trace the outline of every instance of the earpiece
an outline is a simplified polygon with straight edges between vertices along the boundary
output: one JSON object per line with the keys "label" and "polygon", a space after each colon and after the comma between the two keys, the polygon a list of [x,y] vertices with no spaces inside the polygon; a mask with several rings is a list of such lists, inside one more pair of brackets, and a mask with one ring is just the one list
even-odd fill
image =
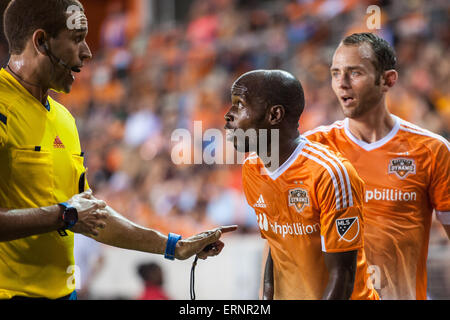
{"label": "earpiece", "polygon": [[51,52],[47,43],[44,39],[40,38],[42,39],[37,40],[39,45],[44,47],[45,53],[50,59],[50,60],[53,64],[57,64],[68,70],[70,70],[76,72],[80,72],[80,69],[76,67],[74,67],[70,68],[67,63],[65,63],[62,59],[58,58]]}
{"label": "earpiece", "polygon": [[44,52],[42,52],[48,55],[48,46],[45,40],[41,38],[39,39],[38,40],[38,44],[39,46],[44,48]]}

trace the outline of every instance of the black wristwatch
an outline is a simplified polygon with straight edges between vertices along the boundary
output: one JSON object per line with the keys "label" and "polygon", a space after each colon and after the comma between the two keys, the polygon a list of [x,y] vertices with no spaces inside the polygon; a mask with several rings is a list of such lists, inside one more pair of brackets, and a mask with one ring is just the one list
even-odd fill
{"label": "black wristwatch", "polygon": [[58,204],[64,208],[64,210],[62,214],[62,219],[64,223],[65,224],[64,229],[68,229],[72,228],[75,225],[78,220],[78,213],[76,208],[71,206],[67,202],[63,202]]}

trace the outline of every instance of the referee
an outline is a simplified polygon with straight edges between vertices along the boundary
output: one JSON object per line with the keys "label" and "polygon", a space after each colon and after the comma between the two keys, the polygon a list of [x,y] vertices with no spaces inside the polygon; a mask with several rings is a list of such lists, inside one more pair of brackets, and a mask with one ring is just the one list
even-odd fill
{"label": "referee", "polygon": [[[224,244],[219,239],[222,233],[235,230],[236,226],[217,228],[183,240],[176,234],[164,235],[157,231],[136,225],[93,196],[86,180],[82,151],[74,118],[66,108],[48,96],[49,90],[69,93],[76,74],[81,71],[84,61],[92,57],[90,50],[85,40],[88,30],[88,25],[82,4],[76,0],[11,0],[4,14],[4,31],[9,44],[10,58],[6,67],[0,70],[0,299],[46,298],[51,299],[77,299],[72,286],[67,285],[69,267],[75,265],[73,253],[74,232],[83,234],[103,243],[122,248],[165,255],[169,259],[186,259],[196,253],[201,259],[219,254]],[[204,250],[208,244],[215,244],[212,249]]]}

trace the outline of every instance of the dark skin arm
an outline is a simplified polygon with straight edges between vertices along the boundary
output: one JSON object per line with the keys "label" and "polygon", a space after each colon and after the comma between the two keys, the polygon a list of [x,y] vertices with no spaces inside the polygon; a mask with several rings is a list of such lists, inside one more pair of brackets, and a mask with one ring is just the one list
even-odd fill
{"label": "dark skin arm", "polygon": [[263,300],[273,300],[274,289],[273,286],[273,262],[270,249],[269,248],[268,256],[266,261],[264,273],[263,290]]}
{"label": "dark skin arm", "polygon": [[323,252],[325,263],[329,273],[328,283],[322,298],[324,300],[349,300],[353,291],[356,271],[357,251],[355,250],[346,252],[332,253]]}

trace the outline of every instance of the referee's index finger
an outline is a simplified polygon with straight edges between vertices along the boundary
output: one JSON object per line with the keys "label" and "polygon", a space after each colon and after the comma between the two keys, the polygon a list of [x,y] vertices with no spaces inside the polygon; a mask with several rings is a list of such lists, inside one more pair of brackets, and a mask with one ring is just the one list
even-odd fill
{"label": "referee's index finger", "polygon": [[228,226],[222,226],[217,229],[219,230],[223,233],[235,231],[238,227],[238,225],[232,225]]}

